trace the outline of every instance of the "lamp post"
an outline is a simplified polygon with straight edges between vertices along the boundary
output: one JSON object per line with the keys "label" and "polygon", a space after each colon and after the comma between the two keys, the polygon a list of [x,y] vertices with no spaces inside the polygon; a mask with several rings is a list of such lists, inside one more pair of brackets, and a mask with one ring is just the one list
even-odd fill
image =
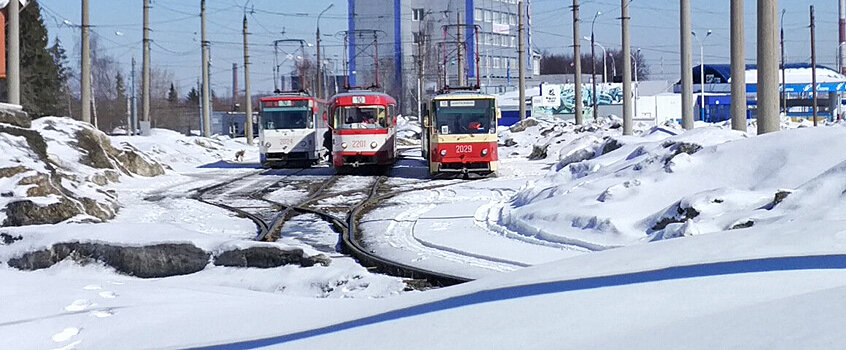
{"label": "lamp post", "polygon": [[592,69],[592,89],[593,111],[594,121],[598,120],[598,108],[597,90],[596,77],[595,66],[596,62],[595,57],[595,34],[594,30],[595,26],[595,22],[597,18],[601,13],[599,10],[595,15],[592,21],[591,30],[591,47]]}
{"label": "lamp post", "polygon": [[704,91],[705,87],[704,60],[704,41],[712,34],[712,30],[708,30],[704,38],[700,39],[695,32],[691,32],[692,36],[696,39],[700,46],[700,105],[700,120],[704,121],[705,111],[705,95]]}
{"label": "lamp post", "polygon": [[612,80],[613,82],[616,76],[616,65],[615,58],[613,54],[614,53],[610,53],[609,52],[608,57],[610,57],[612,61]]}
{"label": "lamp post", "polygon": [[323,11],[321,11],[317,18],[316,33],[316,46],[317,54],[316,59],[317,63],[316,90],[316,94],[318,98],[323,98],[322,70],[322,66],[320,46],[321,41],[320,34],[320,29],[319,25],[320,21],[322,15],[334,6],[334,3],[330,3]]}
{"label": "lamp post", "polygon": [[635,83],[634,90],[634,98],[635,102],[633,108],[634,106],[634,114],[637,118],[637,112],[638,90],[639,86],[638,79],[638,63],[640,56],[641,49],[637,47],[635,58],[633,59],[634,69],[634,79]]}
{"label": "lamp post", "polygon": [[[608,54],[606,49],[604,46],[597,42],[592,42],[592,46],[593,45],[599,46],[602,49],[603,53],[603,82],[606,83],[608,82],[607,77],[607,60]],[[590,41],[591,39],[587,37],[582,38],[587,41]]]}
{"label": "lamp post", "polygon": [[781,11],[780,26],[780,40],[781,62],[782,84],[781,93],[782,105],[782,109],[785,116],[787,115],[786,83],[786,64],[785,57],[784,34],[784,16],[786,12],[786,8]]}

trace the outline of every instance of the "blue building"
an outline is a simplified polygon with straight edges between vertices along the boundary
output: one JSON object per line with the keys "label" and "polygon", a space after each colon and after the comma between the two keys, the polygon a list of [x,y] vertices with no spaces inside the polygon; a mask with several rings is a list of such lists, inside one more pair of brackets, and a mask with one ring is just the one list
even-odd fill
{"label": "blue building", "polygon": [[[730,65],[724,64],[704,65],[704,85],[701,81],[702,66],[694,67],[693,77],[696,119],[708,122],[720,122],[730,119],[731,95],[731,72]],[[812,68],[811,64],[786,64],[782,75],[780,70],[779,78],[781,83],[780,87],[785,93],[786,101],[782,101],[782,108],[790,118],[807,118],[813,115],[813,99]],[[818,114],[820,118],[835,119],[846,111],[843,105],[843,96],[846,91],[846,77],[830,68],[818,65],[816,74]],[[757,118],[757,67],[753,65],[746,65],[747,118]],[[680,82],[675,87],[675,92],[679,93],[681,89]]]}

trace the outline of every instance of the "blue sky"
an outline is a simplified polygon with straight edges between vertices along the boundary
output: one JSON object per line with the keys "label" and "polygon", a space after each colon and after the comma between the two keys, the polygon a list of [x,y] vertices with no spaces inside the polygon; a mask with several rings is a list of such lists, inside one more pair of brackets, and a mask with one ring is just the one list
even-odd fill
{"label": "blue sky", "polygon": [[[334,6],[320,20],[328,56],[341,55],[342,41],[331,34],[346,29],[347,0],[252,0],[248,17],[250,23],[253,91],[269,91],[273,89],[272,72],[273,52],[270,42],[283,38],[302,38],[314,44],[317,14],[334,2]],[[151,16],[153,65],[173,71],[182,93],[193,86],[200,72],[199,1],[176,1],[152,0]],[[655,78],[677,79],[679,67],[678,50],[678,0],[634,0],[631,5],[632,47],[642,48]],[[787,10],[784,19],[785,24],[787,60],[791,62],[810,62],[809,30],[809,5],[815,5],[817,16],[817,49],[820,63],[834,67],[838,39],[837,24],[837,0],[821,1],[781,0],[780,7]],[[222,97],[230,94],[232,63],[243,64],[241,32],[244,0],[207,0],[208,26],[212,57],[212,85]],[[142,0],[91,0],[91,24],[110,54],[116,57],[128,73],[130,60],[133,56],[141,60]],[[572,17],[569,7],[571,0],[533,0],[534,45],[536,49],[557,52],[569,51],[572,44]],[[710,29],[714,34],[705,41],[706,63],[729,63],[729,1],[702,1],[692,0],[692,29],[703,33]],[[596,20],[596,38],[609,49],[620,47],[620,2],[612,0],[582,0],[582,35],[590,35],[590,21],[598,10],[604,13]],[[51,40],[58,35],[75,61],[79,58],[73,48],[79,30],[63,23],[65,19],[74,24],[80,24],[80,0],[40,0]],[[746,0],[747,63],[755,63],[756,1]],[[694,65],[699,63],[698,44],[694,40]]]}

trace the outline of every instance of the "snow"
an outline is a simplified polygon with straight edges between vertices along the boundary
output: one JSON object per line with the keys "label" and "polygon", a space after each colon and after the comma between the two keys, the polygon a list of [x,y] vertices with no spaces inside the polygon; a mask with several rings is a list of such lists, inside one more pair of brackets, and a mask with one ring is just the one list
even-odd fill
{"label": "snow", "polygon": [[[257,152],[240,140],[195,138],[155,129],[152,137],[120,137],[173,169],[154,179],[128,178],[107,187],[118,194],[122,207],[115,219],[105,224],[67,223],[0,230],[23,240],[0,246],[0,261],[59,242],[82,241],[134,246],[160,242],[189,242],[210,252],[257,245],[301,248],[309,255],[323,253],[333,256],[330,267],[281,267],[267,270],[210,266],[192,275],[155,279],[129,278],[97,263],[81,266],[67,260],[47,269],[25,273],[0,264],[0,301],[0,339],[10,348],[180,348],[265,339],[269,348],[345,348],[363,346],[369,349],[498,348],[582,349],[727,348],[836,348],[846,340],[841,328],[846,310],[846,169],[846,128],[842,123],[810,128],[788,123],[782,132],[758,136],[729,130],[727,125],[703,125],[686,132],[671,124],[655,127],[636,125],[634,136],[622,136],[618,119],[608,118],[582,128],[556,120],[539,119],[524,131],[502,129],[500,135],[501,170],[497,177],[472,181],[424,181],[426,172],[418,153],[404,152],[404,159],[387,185],[410,191],[396,196],[367,212],[360,222],[368,246],[392,258],[440,271],[479,279],[471,283],[421,292],[405,292],[403,280],[376,274],[333,252],[338,236],[314,215],[297,215],[285,224],[279,243],[249,243],[256,227],[248,220],[187,198],[195,189],[246,176],[245,181],[224,189],[231,196],[273,184],[269,177],[253,176]],[[317,207],[348,204],[364,197],[348,191],[365,189],[372,178],[347,176],[331,187],[338,194]],[[280,186],[271,194],[274,201],[297,202],[305,195],[295,184],[302,178],[278,171]],[[545,159],[527,160],[536,146],[547,148]],[[228,162],[237,150],[247,149],[246,163]],[[0,134],[0,146],[21,141]],[[32,155],[17,153],[1,159],[27,159]]]}

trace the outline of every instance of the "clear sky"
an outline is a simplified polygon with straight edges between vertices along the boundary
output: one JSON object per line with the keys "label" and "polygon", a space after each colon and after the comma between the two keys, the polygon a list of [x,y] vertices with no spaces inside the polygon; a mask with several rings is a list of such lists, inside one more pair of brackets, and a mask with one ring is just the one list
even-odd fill
{"label": "clear sky", "polygon": [[[331,4],[335,4],[321,19],[322,42],[330,58],[341,55],[342,41],[333,34],[346,29],[347,0],[252,0],[247,8],[250,23],[253,91],[272,91],[273,39],[300,38],[314,44],[317,14]],[[168,69],[174,73],[182,94],[194,85],[200,73],[199,0],[187,1],[152,0],[151,16],[153,65]],[[633,0],[631,6],[632,48],[641,48],[651,68],[653,78],[678,79],[679,59],[678,0]],[[781,0],[779,6],[787,11],[784,17],[787,62],[810,62],[809,29],[809,5],[815,5],[817,20],[817,51],[820,64],[834,67],[838,38],[837,0]],[[212,85],[220,96],[230,95],[232,63],[243,64],[242,38],[241,34],[244,0],[207,0],[208,29],[212,58]],[[118,58],[128,73],[131,57],[141,58],[142,0],[91,0],[91,23],[110,54]],[[536,49],[554,52],[570,51],[572,43],[572,15],[570,11],[571,0],[533,0],[534,45]],[[729,0],[692,0],[692,29],[698,32],[714,31],[705,43],[705,63],[729,63]],[[596,20],[596,40],[610,49],[620,47],[620,0],[582,0],[582,35],[590,35],[590,22],[597,11],[603,12]],[[80,23],[80,0],[40,0],[51,40],[58,35],[75,61],[79,58],[74,47],[79,33],[77,29],[62,22]],[[746,17],[747,63],[755,63],[756,47],[756,0],[746,0]],[[694,40],[694,65],[699,64],[698,43]],[[342,61],[336,65],[341,71]]]}

